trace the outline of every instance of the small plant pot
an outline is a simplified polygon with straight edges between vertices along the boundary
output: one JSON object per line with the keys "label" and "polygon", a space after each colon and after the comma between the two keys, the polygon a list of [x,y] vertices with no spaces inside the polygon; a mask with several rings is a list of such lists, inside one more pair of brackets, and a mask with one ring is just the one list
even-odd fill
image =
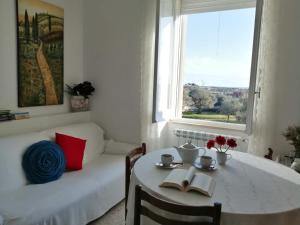
{"label": "small plant pot", "polygon": [[89,99],[82,96],[71,96],[70,102],[71,106],[71,111],[74,112],[88,111],[89,109]]}
{"label": "small plant pot", "polygon": [[228,160],[232,158],[232,157],[231,155],[224,152],[217,152],[217,161],[219,165],[225,165],[227,161]]}

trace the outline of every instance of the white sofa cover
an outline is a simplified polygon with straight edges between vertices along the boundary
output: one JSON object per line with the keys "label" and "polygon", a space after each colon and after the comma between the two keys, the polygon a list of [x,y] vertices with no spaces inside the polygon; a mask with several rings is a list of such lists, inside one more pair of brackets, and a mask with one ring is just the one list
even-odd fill
{"label": "white sofa cover", "polygon": [[[84,225],[91,221],[96,219],[101,216],[124,198],[125,167],[124,160],[124,152],[120,155],[110,144],[110,150],[105,152],[105,143],[102,129],[94,123],[82,123],[38,132],[15,136],[0,138],[0,225]],[[21,165],[22,156],[27,147],[36,142],[43,140],[50,140],[54,138],[55,132],[59,132],[88,140],[84,156],[84,167],[81,171],[65,172],[63,176],[56,181],[44,184],[28,184]]]}

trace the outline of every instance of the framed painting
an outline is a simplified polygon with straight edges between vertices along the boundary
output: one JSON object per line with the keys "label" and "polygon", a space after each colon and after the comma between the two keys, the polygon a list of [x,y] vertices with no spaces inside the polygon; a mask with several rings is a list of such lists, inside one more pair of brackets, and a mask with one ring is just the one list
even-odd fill
{"label": "framed painting", "polygon": [[18,107],[53,105],[63,104],[64,88],[64,44],[63,40],[64,34],[64,10],[61,8],[41,0],[16,0],[17,18],[17,46],[18,68]]}

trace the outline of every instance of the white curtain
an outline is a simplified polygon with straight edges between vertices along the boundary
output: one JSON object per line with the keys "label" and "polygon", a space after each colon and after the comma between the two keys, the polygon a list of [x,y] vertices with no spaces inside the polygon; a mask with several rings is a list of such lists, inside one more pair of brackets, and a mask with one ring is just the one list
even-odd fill
{"label": "white curtain", "polygon": [[147,151],[149,151],[163,147],[164,147],[167,141],[167,122],[165,121],[160,122],[156,123],[152,123],[153,101],[154,75],[155,49],[156,16],[157,2],[160,1],[152,0],[140,0],[143,1],[141,12],[142,16],[141,27],[141,50],[140,55],[141,87],[141,132],[142,141],[147,143]]}
{"label": "white curtain", "polygon": [[[174,47],[176,42],[175,35],[177,24],[177,16],[179,0],[143,0],[141,36],[141,62],[140,66],[141,74],[141,119],[142,141],[148,142],[148,150],[158,149],[166,146],[168,142],[168,127],[167,121],[175,115],[175,105],[176,97],[174,94],[174,88],[176,88],[176,79],[173,78],[176,74],[175,68],[176,58],[173,57],[177,54]],[[155,95],[152,94],[155,90]]]}
{"label": "white curtain", "polygon": [[268,147],[272,147],[276,155],[281,155],[288,154],[293,148],[285,139],[282,134],[288,125],[300,125],[300,93],[299,89],[300,85],[300,71],[299,67],[300,51],[300,47],[299,43],[300,37],[300,27],[297,22],[300,18],[299,10],[300,6],[300,1],[296,0],[289,0],[285,1],[277,0],[265,0],[263,12],[259,66],[258,86],[261,87],[261,98],[257,99],[254,113],[253,128],[253,133],[250,139],[249,148],[249,152],[263,156],[266,152]]}
{"label": "white curtain", "polygon": [[179,15],[180,11],[180,0],[160,0],[157,9],[158,13],[157,18],[157,46],[156,65],[154,73],[155,73],[154,86],[154,115],[153,120],[154,122],[165,121],[175,117],[175,114],[177,97],[178,75],[178,68],[177,64],[179,59],[179,53],[178,55],[179,48],[177,47],[179,43],[180,19]]}
{"label": "white curtain", "polygon": [[171,94],[172,86],[172,77],[174,66],[174,48],[175,26],[174,5],[174,1],[166,0],[160,0],[157,9],[159,12],[159,18],[156,25],[158,26],[156,30],[157,32],[157,50],[157,67],[155,68],[154,91],[155,92],[154,99],[154,117],[153,119],[155,122],[166,121],[169,119],[172,107],[170,101],[172,93]]}

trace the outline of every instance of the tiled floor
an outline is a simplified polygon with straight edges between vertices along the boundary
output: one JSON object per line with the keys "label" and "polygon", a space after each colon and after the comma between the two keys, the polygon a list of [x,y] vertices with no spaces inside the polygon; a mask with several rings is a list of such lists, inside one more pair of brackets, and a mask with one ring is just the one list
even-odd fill
{"label": "tiled floor", "polygon": [[124,201],[123,201],[117,205],[109,211],[103,216],[97,220],[89,224],[90,225],[125,225],[124,217],[125,219],[124,210]]}

